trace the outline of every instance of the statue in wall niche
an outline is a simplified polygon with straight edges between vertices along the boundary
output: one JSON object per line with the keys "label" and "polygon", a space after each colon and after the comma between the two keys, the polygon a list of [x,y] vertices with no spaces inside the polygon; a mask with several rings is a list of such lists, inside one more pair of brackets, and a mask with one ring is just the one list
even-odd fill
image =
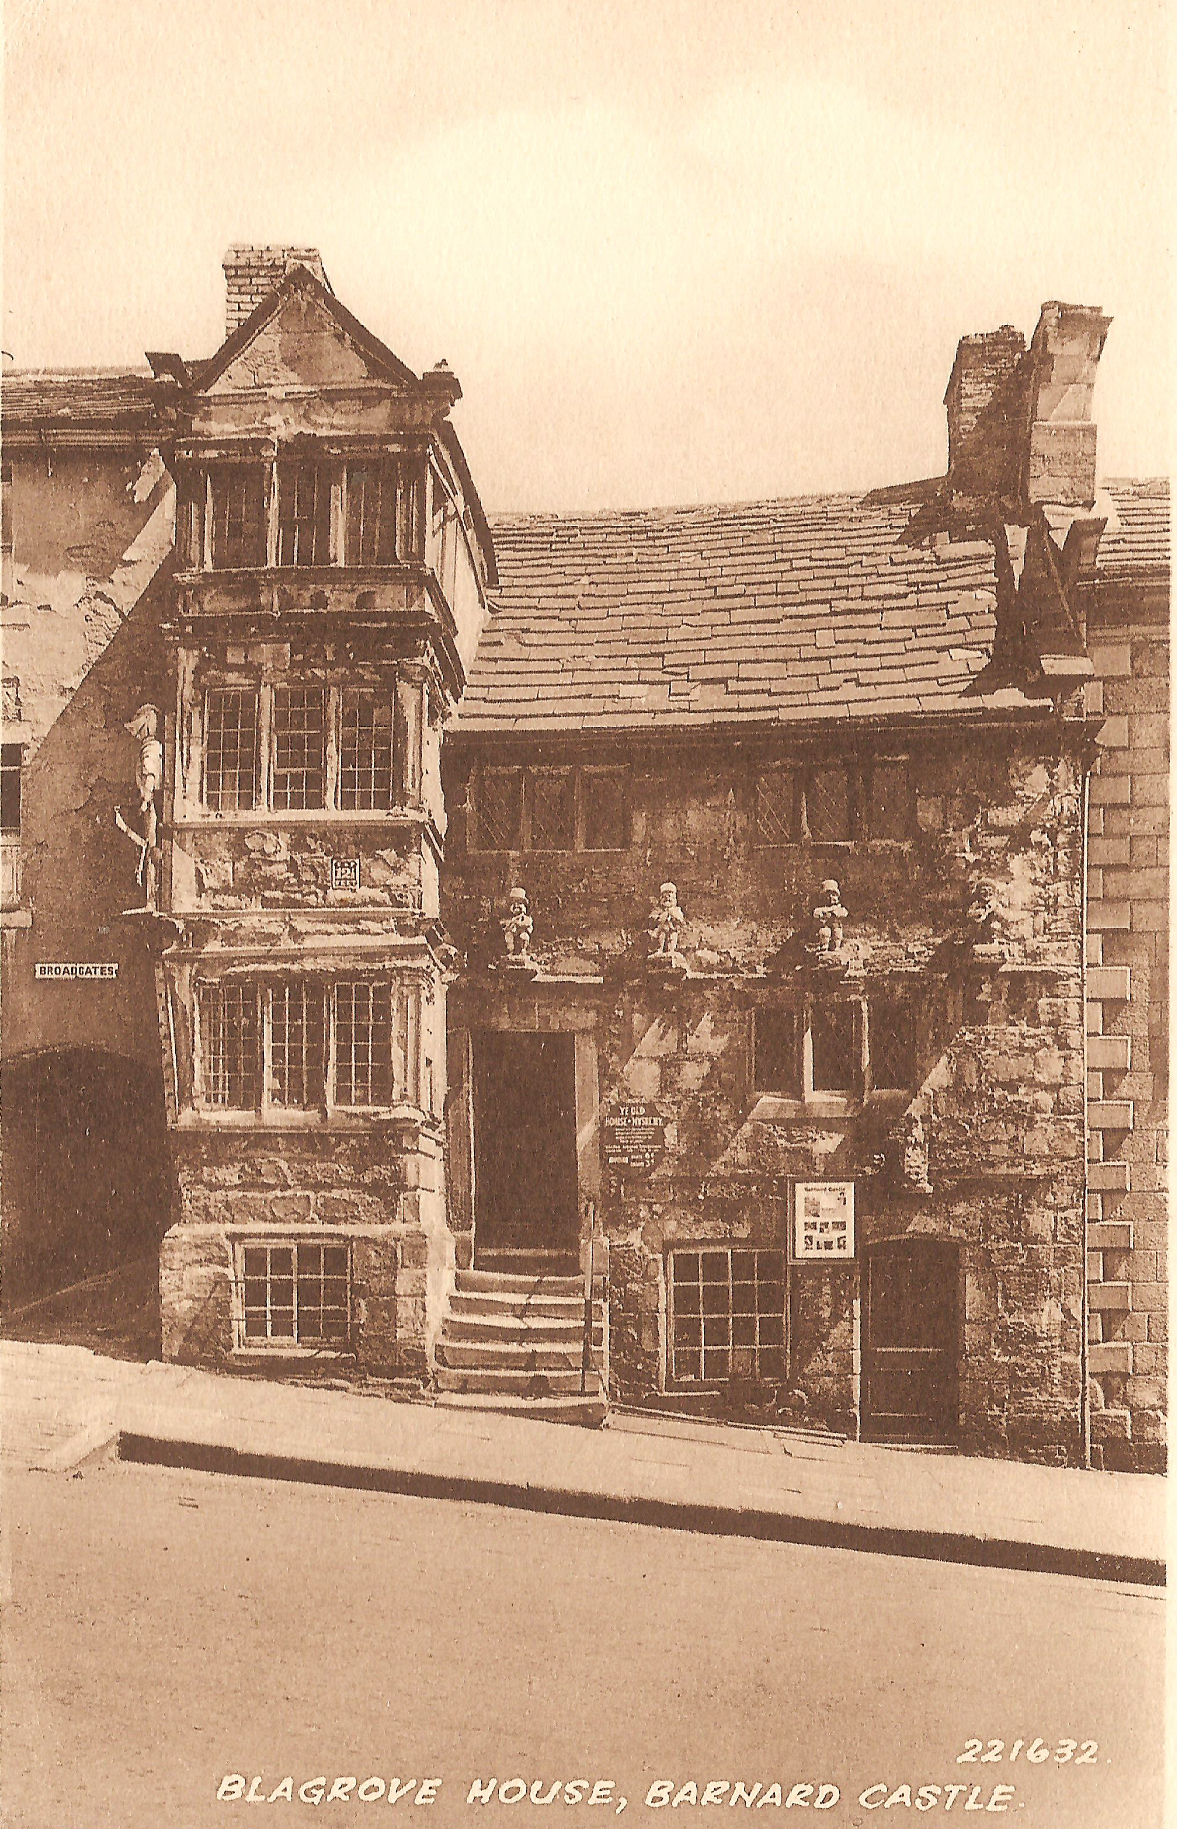
{"label": "statue in wall niche", "polygon": [[844,933],[848,912],[841,903],[839,883],[832,879],[822,882],[819,898],[812,910],[814,937],[810,950],[819,955],[840,955],[844,948]]}
{"label": "statue in wall niche", "polygon": [[517,885],[508,892],[508,911],[499,924],[502,931],[505,956],[500,963],[504,969],[535,976],[538,969],[530,951],[534,925],[527,892]]}
{"label": "statue in wall niche", "polygon": [[925,1125],[918,1110],[913,1108],[905,1114],[902,1136],[902,1174],[904,1183],[915,1192],[929,1194],[933,1191],[929,1179],[929,1148]]}
{"label": "statue in wall niche", "polygon": [[849,913],[841,903],[839,883],[832,879],[822,882],[819,899],[812,911],[815,933],[815,945],[818,952],[833,953],[842,951],[844,939],[844,925]]}
{"label": "statue in wall niche", "polygon": [[144,890],[145,909],[153,913],[158,911],[158,871],[160,851],[158,839],[159,808],[158,801],[163,785],[163,744],[158,735],[159,713],[155,706],[145,703],[124,727],[140,744],[135,780],[139,796],[139,816],[141,832],[127,824],[119,808],[115,812],[115,825],[139,848],[139,858],[135,879]]}
{"label": "statue in wall niche", "polygon": [[997,885],[990,879],[982,878],[974,885],[966,916],[974,958],[985,963],[1004,963],[1009,954],[1003,915],[998,896]]}
{"label": "statue in wall niche", "polygon": [[685,969],[684,962],[678,957],[678,945],[686,917],[678,902],[676,885],[672,882],[660,884],[659,899],[650,912],[647,931],[650,943],[648,955],[649,962],[667,969]]}

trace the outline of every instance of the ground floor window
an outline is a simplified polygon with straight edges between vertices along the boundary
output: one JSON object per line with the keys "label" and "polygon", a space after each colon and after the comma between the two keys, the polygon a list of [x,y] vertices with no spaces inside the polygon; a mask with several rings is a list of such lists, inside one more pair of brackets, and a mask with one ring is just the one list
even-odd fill
{"label": "ground floor window", "polygon": [[785,1253],[779,1249],[711,1248],[671,1251],[669,1263],[670,1379],[675,1385],[712,1384],[738,1376],[782,1380],[785,1376],[785,1320],[786,1280]]}
{"label": "ground floor window", "polygon": [[245,1245],[242,1249],[244,1336],[246,1344],[274,1341],[339,1347],[348,1341],[350,1317],[350,1270],[347,1244],[297,1243]]}

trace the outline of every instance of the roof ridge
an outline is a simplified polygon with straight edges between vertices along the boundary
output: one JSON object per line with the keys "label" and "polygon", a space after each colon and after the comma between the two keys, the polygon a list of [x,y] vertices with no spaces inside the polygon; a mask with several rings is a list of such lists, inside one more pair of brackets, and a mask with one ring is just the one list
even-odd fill
{"label": "roof ridge", "polygon": [[[727,501],[704,501],[587,509],[488,510],[487,517],[491,525],[529,525],[603,524],[683,516],[733,513],[742,510],[763,510],[813,504],[864,504],[883,512],[910,512],[910,503],[875,500],[876,485],[867,488],[743,498]],[[1170,478],[1163,476],[1118,476],[1099,479],[1098,487],[1110,490],[1120,488],[1169,490]]]}
{"label": "roof ridge", "polygon": [[77,366],[41,367],[5,366],[2,372],[2,378],[41,379],[97,379],[152,379],[152,369],[146,364],[134,366],[121,365],[101,366],[87,365]]}
{"label": "roof ridge", "polygon": [[579,510],[552,509],[487,511],[491,523],[601,522],[695,515],[718,514],[810,503],[836,503],[845,504],[863,502],[873,492],[867,488],[785,496],[750,498],[719,502],[707,501]]}

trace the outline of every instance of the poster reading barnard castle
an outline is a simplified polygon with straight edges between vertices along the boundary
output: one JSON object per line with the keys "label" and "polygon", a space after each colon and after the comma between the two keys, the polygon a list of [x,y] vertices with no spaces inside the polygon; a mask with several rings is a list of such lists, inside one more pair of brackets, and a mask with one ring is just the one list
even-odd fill
{"label": "poster reading barnard castle", "polygon": [[1159,1829],[1164,1819],[1169,556],[1166,16],[1160,3],[819,8],[796,0],[384,0],[13,1],[8,22],[2,554],[3,1634],[3,1821],[14,1829],[166,1829],[398,1820],[443,1824],[821,1820],[843,1827],[1001,1815],[1025,1829]]}

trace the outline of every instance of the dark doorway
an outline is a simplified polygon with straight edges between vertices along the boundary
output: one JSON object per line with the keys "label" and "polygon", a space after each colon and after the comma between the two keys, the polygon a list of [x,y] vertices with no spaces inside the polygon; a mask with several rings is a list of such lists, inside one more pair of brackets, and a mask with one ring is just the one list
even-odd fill
{"label": "dark doorway", "polygon": [[13,1327],[57,1330],[54,1338],[113,1331],[147,1339],[158,1329],[156,1256],[171,1215],[171,1175],[160,1070],[95,1050],[76,1049],[14,1058],[3,1066],[3,1309]]}
{"label": "dark doorway", "polygon": [[475,1263],[480,1268],[575,1270],[578,1256],[578,1219],[574,1045],[573,1035],[484,1031],[473,1039],[475,1206]]}
{"label": "dark doorway", "polygon": [[865,1273],[862,1430],[875,1437],[942,1440],[950,1436],[958,1423],[959,1317],[959,1269],[957,1247],[949,1241],[915,1238],[881,1242],[868,1250]]}

